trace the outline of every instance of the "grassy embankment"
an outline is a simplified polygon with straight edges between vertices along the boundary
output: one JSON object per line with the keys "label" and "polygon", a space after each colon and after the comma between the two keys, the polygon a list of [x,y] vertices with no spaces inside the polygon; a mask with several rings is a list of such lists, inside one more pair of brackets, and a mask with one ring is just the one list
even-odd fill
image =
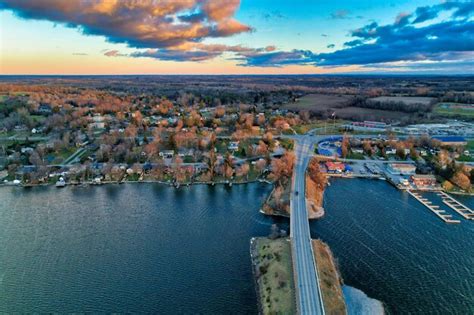
{"label": "grassy embankment", "polygon": [[[288,238],[273,239],[263,237],[252,239],[251,243],[252,263],[257,289],[257,294],[259,302],[259,309],[261,314],[292,314],[296,313],[296,300],[291,253],[291,246]],[[324,306],[326,314],[337,315],[347,313],[341,286],[342,280],[338,272],[336,264],[331,251],[327,245],[319,240],[313,240],[312,243],[317,266]]]}
{"label": "grassy embankment", "polygon": [[346,314],[346,306],[345,304],[341,286],[342,280],[338,272],[335,260],[330,249],[326,244],[319,240],[313,240],[312,242],[315,258],[317,262],[318,274],[320,279],[320,283],[324,306],[326,314],[333,315]]}
{"label": "grassy embankment", "polygon": [[252,261],[257,288],[257,293],[259,301],[259,306],[261,314],[296,314],[295,295],[290,243],[288,238],[281,238],[273,240],[268,238],[261,237],[252,239],[251,243]]}

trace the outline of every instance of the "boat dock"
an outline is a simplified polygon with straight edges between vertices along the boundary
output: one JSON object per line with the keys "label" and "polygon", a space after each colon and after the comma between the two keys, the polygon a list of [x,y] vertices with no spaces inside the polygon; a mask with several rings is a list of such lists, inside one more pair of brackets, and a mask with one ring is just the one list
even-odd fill
{"label": "boat dock", "polygon": [[455,211],[463,217],[468,220],[474,220],[474,211],[457,200],[452,197],[448,194],[444,192],[441,191],[436,193],[439,197],[441,197],[444,204],[445,204]]}
{"label": "boat dock", "polygon": [[452,218],[452,215],[448,214],[443,210],[439,209],[439,206],[435,205],[434,205],[427,199],[422,197],[419,193],[410,191],[411,190],[407,190],[407,192],[421,203],[424,205],[446,223],[461,223],[461,221]]}

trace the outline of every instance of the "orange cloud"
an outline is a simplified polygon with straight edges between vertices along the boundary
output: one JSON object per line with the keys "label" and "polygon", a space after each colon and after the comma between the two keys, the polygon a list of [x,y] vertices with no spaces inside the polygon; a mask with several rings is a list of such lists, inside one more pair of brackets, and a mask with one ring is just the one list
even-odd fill
{"label": "orange cloud", "polygon": [[210,19],[215,21],[219,21],[230,18],[235,12],[240,4],[240,0],[233,0],[211,1],[207,0],[203,6],[203,10]]}
{"label": "orange cloud", "polygon": [[250,27],[239,22],[232,17],[239,6],[240,0],[144,0],[37,0],[31,1],[1,0],[2,8],[15,11],[17,15],[27,19],[42,19],[62,23],[69,27],[79,27],[82,32],[87,35],[101,35],[107,37],[108,41],[115,43],[127,43],[130,47],[141,48],[167,48],[184,44],[190,42],[198,42],[210,37],[222,37],[250,31]]}

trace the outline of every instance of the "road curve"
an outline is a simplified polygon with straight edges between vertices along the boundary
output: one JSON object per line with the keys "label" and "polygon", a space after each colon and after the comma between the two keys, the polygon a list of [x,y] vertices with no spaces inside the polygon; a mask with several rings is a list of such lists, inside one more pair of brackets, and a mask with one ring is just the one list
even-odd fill
{"label": "road curve", "polygon": [[311,240],[305,196],[305,172],[312,154],[313,142],[309,135],[295,139],[295,150],[296,159],[293,174],[292,187],[292,191],[290,199],[291,214],[290,233],[292,249],[293,265],[295,280],[297,307],[299,314],[325,314],[323,304],[316,265]]}

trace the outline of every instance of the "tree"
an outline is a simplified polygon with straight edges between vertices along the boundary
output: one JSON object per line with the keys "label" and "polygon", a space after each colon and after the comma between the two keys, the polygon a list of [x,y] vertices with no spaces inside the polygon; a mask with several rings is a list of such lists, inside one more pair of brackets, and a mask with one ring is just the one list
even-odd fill
{"label": "tree", "polygon": [[443,149],[438,154],[437,158],[438,166],[442,169],[446,168],[448,164],[449,164],[451,159],[450,158],[449,153],[448,151]]}
{"label": "tree", "polygon": [[214,113],[217,118],[220,118],[224,116],[225,114],[225,107],[223,106],[218,106],[215,110],[215,112]]}
{"label": "tree", "polygon": [[320,167],[319,162],[318,160],[313,158],[310,162],[308,166],[308,174],[311,180],[312,180],[316,183],[317,187],[321,189],[322,191],[326,187],[327,181],[327,177],[325,173],[321,171]]}
{"label": "tree", "polygon": [[138,128],[133,124],[129,124],[131,125],[128,125],[124,132],[125,136],[128,138],[134,138],[136,137],[138,133]]}
{"label": "tree", "polygon": [[258,145],[257,148],[257,152],[255,152],[259,155],[263,155],[267,154],[268,150],[268,146],[266,145],[264,141],[260,140]]}
{"label": "tree", "polygon": [[363,144],[363,149],[366,154],[370,156],[372,156],[373,152],[372,146],[371,145],[369,141],[365,140],[364,140],[362,144]]}
{"label": "tree", "polygon": [[344,136],[341,143],[341,156],[344,158],[346,158],[350,147],[349,140],[346,136]]}
{"label": "tree", "polygon": [[232,177],[234,172],[232,156],[231,157],[230,153],[227,153],[224,162],[224,176],[228,179]]}
{"label": "tree", "polygon": [[404,159],[406,158],[406,154],[405,152],[406,146],[404,142],[396,142],[395,145],[396,150],[396,154],[400,159]]}
{"label": "tree", "polygon": [[186,173],[184,168],[182,164],[183,162],[182,158],[178,156],[177,155],[173,164],[173,170],[174,178],[177,183],[183,183],[186,178]]}
{"label": "tree", "polygon": [[217,161],[217,158],[213,147],[212,146],[209,152],[208,164],[209,172],[209,176],[211,180],[214,178],[215,173],[215,169]]}
{"label": "tree", "polygon": [[238,169],[236,173],[236,175],[240,177],[245,177],[247,181],[248,179],[248,175],[250,168],[249,164],[247,163],[243,163]]}
{"label": "tree", "polygon": [[266,132],[263,136],[262,138],[264,142],[270,145],[271,141],[272,143],[273,138],[273,134],[270,132]]}
{"label": "tree", "polygon": [[271,163],[272,171],[272,176],[278,183],[280,185],[285,181],[289,179],[292,175],[295,160],[295,156],[293,152],[286,152],[281,158],[277,159],[273,159]]}
{"label": "tree", "polygon": [[302,111],[300,111],[299,114],[300,117],[303,122],[308,122],[310,119],[310,112],[306,110]]}
{"label": "tree", "polygon": [[451,180],[453,182],[458,186],[464,190],[469,192],[471,189],[471,182],[468,176],[461,170],[458,170],[454,175]]}

